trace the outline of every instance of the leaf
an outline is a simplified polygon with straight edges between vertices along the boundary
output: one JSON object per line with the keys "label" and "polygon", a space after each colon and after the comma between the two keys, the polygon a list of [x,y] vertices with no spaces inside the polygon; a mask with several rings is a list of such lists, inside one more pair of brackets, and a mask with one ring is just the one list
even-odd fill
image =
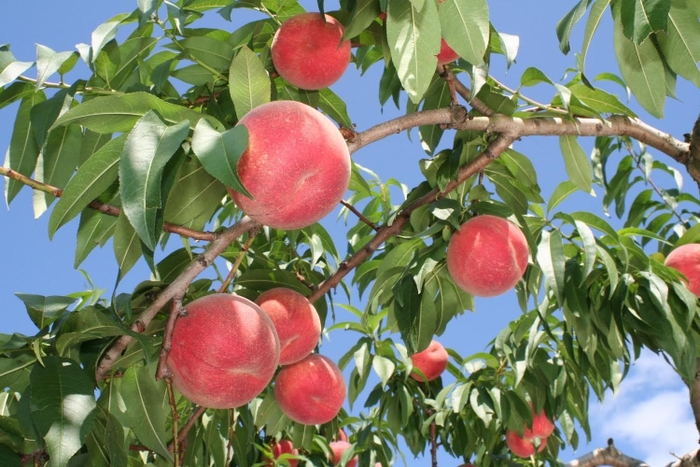
{"label": "leaf", "polygon": [[238,175],[237,167],[241,157],[248,146],[248,132],[244,125],[238,125],[224,132],[220,132],[213,128],[208,121],[203,120],[196,126],[192,139],[192,150],[200,161],[207,172],[226,186],[252,198],[250,194],[242,184]]}
{"label": "leaf", "polygon": [[77,269],[82,262],[96,246],[103,246],[113,234],[117,218],[110,216],[105,216],[100,212],[87,208],[81,215],[77,236],[77,244],[75,253],[74,266]]}
{"label": "leaf", "polygon": [[230,63],[229,78],[229,91],[238,118],[240,119],[251,110],[260,105],[270,102],[271,96],[271,82],[263,63],[256,53],[244,45]]}
{"label": "leaf", "polygon": [[583,75],[585,75],[585,62],[590,44],[595,33],[611,0],[596,0],[591,9],[585,29],[582,47],[579,60],[579,66]]}
{"label": "leaf", "polygon": [[78,170],[76,174],[68,183],[52,212],[49,222],[49,238],[51,238],[60,227],[75,217],[87,206],[115,182],[118,176],[119,162],[127,136],[122,135],[109,141],[89,158]]}
{"label": "leaf", "polygon": [[665,74],[663,62],[655,46],[649,38],[640,44],[636,44],[625,37],[621,23],[617,17],[614,22],[614,33],[613,37],[615,52],[622,76],[639,103],[655,117],[662,118],[665,99]]}
{"label": "leaf", "polygon": [[173,125],[185,120],[190,121],[190,127],[194,128],[199,120],[204,119],[214,128],[223,129],[222,124],[212,117],[184,107],[169,103],[149,93],[141,92],[135,92],[122,95],[104,96],[95,98],[74,107],[57,119],[52,128],[75,123],[79,124],[95,132],[100,133],[127,132],[131,130],[138,120],[150,111],[154,111],[168,124]]}
{"label": "leaf", "polygon": [[0,45],[0,87],[3,87],[12,82],[34,64],[31,62],[19,62],[10,51],[10,46],[6,44],[4,45]]}
{"label": "leaf", "polygon": [[580,102],[594,109],[598,112],[603,113],[620,114],[636,118],[636,114],[630,109],[619,101],[617,97],[600,89],[592,89],[588,86],[580,83],[568,86],[572,93]]}
{"label": "leaf", "polygon": [[59,354],[64,355],[69,348],[74,346],[78,346],[83,342],[107,337],[120,336],[133,333],[120,322],[101,309],[93,307],[86,307],[71,314],[62,326],[56,340],[56,349]]}
{"label": "leaf", "polygon": [[657,34],[658,43],[669,66],[672,70],[700,87],[700,71],[697,66],[700,61],[700,24],[697,17],[690,10],[687,0],[672,0],[669,14],[667,34]]}
{"label": "leaf", "polygon": [[206,36],[191,36],[179,42],[185,56],[192,58],[196,62],[201,63],[217,70],[228,70],[232,62],[234,50],[226,43]]}
{"label": "leaf", "polygon": [[360,0],[356,2],[351,15],[350,20],[345,29],[342,40],[348,40],[357,36],[371,25],[380,14],[380,3],[376,0]]}
{"label": "leaf", "polygon": [[575,25],[584,15],[590,3],[590,0],[581,0],[556,24],[556,31],[559,42],[560,50],[566,55],[570,50],[570,44],[569,42],[572,30]]}
{"label": "leaf", "polygon": [[342,126],[346,128],[352,128],[352,122],[347,112],[347,108],[345,102],[329,88],[324,88],[319,91],[319,108]]}
{"label": "leaf", "polygon": [[389,379],[393,374],[395,370],[395,365],[392,360],[389,359],[380,355],[375,355],[372,361],[372,366],[379,377],[382,383],[382,387],[386,386]]}
{"label": "leaf", "polygon": [[394,312],[401,336],[410,354],[421,351],[427,348],[431,341],[437,329],[436,316],[434,312],[434,308],[426,308],[421,306],[421,298],[417,290],[416,285],[412,277],[406,276],[393,287],[394,297]]}
{"label": "leaf", "polygon": [[490,36],[489,9],[486,0],[471,0],[467,2],[456,0],[446,0],[440,4],[438,9],[442,35],[446,43],[461,57],[473,65],[479,67],[486,64],[485,58]]}
{"label": "leaf", "polygon": [[[40,149],[35,139],[30,116],[31,110],[35,105],[46,100],[45,95],[43,91],[34,93],[22,99],[15,120],[6,161],[5,165],[23,175],[30,177],[35,168]],[[13,179],[8,179],[5,184],[5,194],[6,202],[8,206],[24,185]]]}
{"label": "leaf", "polygon": [[577,137],[573,135],[565,135],[560,137],[560,146],[563,155],[567,173],[571,181],[581,190],[589,194],[592,189],[592,168],[587,156],[578,142]]}
{"label": "leaf", "polygon": [[17,101],[18,100],[30,95],[36,91],[30,83],[22,82],[15,82],[3,89],[0,93],[0,109],[1,109]]}
{"label": "leaf", "polygon": [[34,365],[30,377],[31,387],[30,406],[31,416],[35,426],[44,439],[47,451],[51,458],[51,465],[65,466],[73,455],[81,448],[93,426],[96,406],[92,378],[77,362],[53,356],[46,356],[43,360],[44,365]]}
{"label": "leaf", "polygon": [[94,63],[97,57],[108,42],[109,42],[115,38],[119,27],[122,21],[130,15],[124,13],[123,14],[119,14],[98,26],[91,34],[91,56],[90,60]]}
{"label": "leaf", "polygon": [[545,277],[546,286],[555,293],[559,304],[563,304],[565,261],[566,259],[563,248],[561,234],[555,230],[553,231],[543,231],[541,240],[538,246],[536,257],[539,265]]}
{"label": "leaf", "polygon": [[71,305],[76,301],[74,298],[62,296],[44,296],[18,293],[14,294],[24,303],[30,318],[37,327],[40,330],[56,321],[67,309]]}
{"label": "leaf", "polygon": [[652,32],[666,30],[667,22],[670,6],[670,0],[621,0],[621,20],[625,37],[632,41],[638,45],[646,40]]}
{"label": "leaf", "polygon": [[300,282],[295,273],[281,270],[263,269],[252,269],[242,273],[242,274],[236,278],[236,284],[240,286],[258,292],[262,292],[277,287],[285,287],[293,289],[304,295],[308,295],[310,291],[308,287]]}
{"label": "leaf", "polygon": [[516,35],[513,35],[496,31],[495,29],[491,28],[491,51],[494,53],[500,53],[505,56],[508,70],[515,62],[520,44],[520,37]]}
{"label": "leaf", "polygon": [[158,225],[156,212],[164,207],[164,201],[161,197],[161,190],[164,168],[189,133],[189,121],[183,121],[173,126],[166,126],[154,112],[150,111],[139,120],[129,134],[124,145],[119,168],[120,189],[123,211],[141,239],[151,251],[155,250],[156,244],[161,232],[162,222]]}
{"label": "leaf", "polygon": [[419,12],[409,0],[396,0],[388,3],[386,26],[387,30],[387,38],[393,63],[396,69],[400,81],[412,102],[418,103],[429,86],[437,64],[437,57],[440,47],[440,29],[437,8],[434,2],[426,2],[424,8]]}
{"label": "leaf", "polygon": [[62,52],[58,53],[48,47],[36,43],[37,57],[36,65],[37,69],[37,77],[35,86],[37,90],[41,88],[49,77],[58,71],[62,64],[73,57],[74,53],[71,51]]}
{"label": "leaf", "polygon": [[124,276],[135,264],[142,255],[141,245],[138,235],[123,212],[119,216],[116,223],[113,244],[114,253],[116,258],[119,271],[117,280],[120,281]]}

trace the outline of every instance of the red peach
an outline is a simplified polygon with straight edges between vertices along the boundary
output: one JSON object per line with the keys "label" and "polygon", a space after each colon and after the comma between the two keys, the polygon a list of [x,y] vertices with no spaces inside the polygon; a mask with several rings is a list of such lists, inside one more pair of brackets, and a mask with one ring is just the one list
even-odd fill
{"label": "red peach", "polygon": [[[294,447],[291,441],[282,439],[278,442],[274,443],[271,447],[273,458],[271,459],[266,459],[265,467],[269,467],[275,465],[274,460],[279,458],[283,454],[287,454],[298,455],[298,450],[293,448]],[[290,467],[297,467],[299,461],[294,459],[286,459]]]}
{"label": "red peach", "polygon": [[339,429],[336,440],[340,441],[344,441],[347,442],[348,440],[348,439],[347,435],[343,429]]}
{"label": "red peach", "polygon": [[[506,437],[506,443],[509,449],[516,455],[523,458],[527,458],[535,454],[536,449],[531,438],[524,438],[519,436],[516,431],[511,430],[507,430]],[[540,444],[537,450],[538,453],[543,451],[546,447],[547,441],[547,437],[543,438],[540,438]]]}
{"label": "red peach", "polygon": [[325,15],[325,21],[321,14],[309,12],[297,15],[285,21],[275,34],[271,46],[271,55],[274,67],[281,77],[293,85],[306,90],[316,90],[328,87],[340,79],[349,64],[351,56],[351,46],[350,41],[342,41],[344,29],[341,23],[331,16]]}
{"label": "red peach", "polygon": [[555,427],[553,423],[547,418],[544,411],[540,411],[538,415],[533,413],[533,420],[532,429],[526,428],[523,436],[525,438],[532,438],[536,437],[545,438],[549,436],[553,432]]}
{"label": "red peach", "polygon": [[437,55],[439,65],[443,65],[454,61],[458,59],[459,55],[448,45],[444,39],[441,39],[441,46],[440,51]]}
{"label": "red peach", "polygon": [[300,293],[288,288],[273,288],[263,293],[257,298],[256,302],[270,317],[276,329],[280,342],[280,354],[279,365],[285,365],[297,362],[310,354],[317,345],[321,332],[321,323],[317,312],[313,305]]}
{"label": "red peach", "polygon": [[[348,449],[352,446],[349,442],[345,441],[335,441],[328,444],[332,451],[332,461],[334,466],[340,465],[341,458],[344,451]],[[355,456],[347,462],[346,467],[356,467],[358,463],[358,458],[359,457]]]}
{"label": "red peach", "polygon": [[700,244],[685,244],[674,249],[665,260],[665,265],[672,268],[676,269],[687,277],[687,289],[700,298]]}
{"label": "red peach", "polygon": [[410,376],[418,381],[431,381],[439,377],[447,367],[449,357],[447,352],[439,342],[433,340],[426,349],[411,356],[414,369],[420,370],[422,374],[416,371],[412,371]]}
{"label": "red peach", "polygon": [[481,215],[466,221],[451,238],[447,251],[447,264],[449,273],[457,285],[467,292],[475,296],[488,297],[499,295],[513,288],[524,274],[528,263],[529,251],[525,236],[515,224],[503,218],[491,215]]}
{"label": "red peach", "polygon": [[211,408],[235,408],[248,403],[259,394],[270,382],[278,366],[279,354],[279,341],[272,321],[256,304],[245,298],[228,294],[213,294],[195,300],[185,306],[185,313],[176,320],[172,335],[172,345],[167,358],[167,365],[171,372],[173,385],[186,398],[199,405]]}
{"label": "red peach", "polygon": [[244,125],[249,133],[249,145],[239,161],[237,170],[242,183],[251,194],[252,199],[229,188],[229,193],[240,209],[257,222],[275,228],[290,230],[298,229],[312,224],[327,215],[339,203],[346,191],[350,180],[351,164],[348,148],[342,135],[333,123],[316,109],[302,103],[291,101],[275,101],[257,107],[245,115],[238,123]]}
{"label": "red peach", "polygon": [[345,400],[346,394],[346,385],[342,373],[336,364],[327,357],[317,354],[311,354],[299,362],[283,367],[276,377],[274,389],[274,395],[281,410],[292,420],[307,425],[322,424],[330,421],[338,414]]}

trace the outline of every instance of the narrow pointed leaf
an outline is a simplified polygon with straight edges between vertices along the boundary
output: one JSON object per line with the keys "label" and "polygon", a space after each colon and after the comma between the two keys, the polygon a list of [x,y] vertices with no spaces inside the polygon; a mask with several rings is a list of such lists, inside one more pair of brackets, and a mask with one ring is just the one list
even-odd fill
{"label": "narrow pointed leaf", "polygon": [[5,86],[13,81],[33,65],[33,62],[19,62],[10,51],[10,46],[6,44],[4,45],[0,45],[0,88]]}
{"label": "narrow pointed leaf", "polygon": [[229,92],[235,108],[237,117],[241,118],[252,109],[262,104],[269,102],[271,98],[271,82],[263,64],[258,55],[247,47],[243,46],[230,64],[229,79]]}
{"label": "narrow pointed leaf", "polygon": [[653,31],[665,31],[666,28],[670,4],[669,0],[621,0],[621,20],[625,37],[639,45],[647,39]]}
{"label": "narrow pointed leaf", "polygon": [[604,14],[611,0],[596,0],[591,8],[584,32],[584,36],[580,56],[580,69],[585,76],[585,62],[591,41],[601,22]]}
{"label": "narrow pointed leaf", "polygon": [[669,16],[667,34],[660,34],[656,36],[663,54],[672,70],[700,87],[700,70],[698,66],[700,59],[700,24],[696,15],[693,15],[688,4],[687,0],[672,0]]}
{"label": "narrow pointed leaf", "polygon": [[375,0],[358,0],[355,4],[350,21],[344,31],[343,40],[348,40],[357,36],[376,20],[380,13],[379,3]]}
{"label": "narrow pointed leaf", "polygon": [[74,298],[62,296],[46,296],[27,294],[16,293],[15,295],[23,302],[27,310],[28,315],[32,321],[40,330],[49,325],[59,318],[67,309],[71,305],[75,302]]}
{"label": "narrow pointed leaf", "polygon": [[560,50],[566,55],[570,50],[570,37],[574,26],[584,15],[590,3],[590,0],[581,0],[556,24],[556,31],[560,46]]}
{"label": "narrow pointed leaf", "polygon": [[113,234],[117,220],[117,218],[111,216],[107,216],[98,211],[87,208],[83,212],[81,216],[77,234],[77,242],[74,263],[74,268],[78,268],[79,266],[94,248],[98,246],[102,247]]}
{"label": "narrow pointed leaf", "polygon": [[564,289],[565,267],[566,258],[563,248],[561,236],[557,230],[553,231],[543,231],[541,240],[538,246],[536,257],[545,277],[545,282],[548,288],[554,292],[561,305]]}
{"label": "narrow pointed leaf", "polygon": [[48,78],[59,70],[62,64],[68,60],[73,56],[73,52],[71,51],[62,52],[58,53],[48,47],[38,44],[36,45],[37,53],[37,63],[36,61],[37,70],[36,89],[41,88]]}
{"label": "narrow pointed leaf", "polygon": [[438,7],[442,35],[447,44],[461,57],[476,67],[485,65],[485,57],[490,35],[489,11],[487,0],[471,0],[467,2],[456,0],[445,0]]}
{"label": "narrow pointed leaf", "polygon": [[564,159],[567,173],[570,179],[578,188],[587,193],[590,193],[592,189],[592,168],[587,156],[577,140],[576,136],[570,135],[560,136],[560,146]]}
{"label": "narrow pointed leaf", "polygon": [[136,263],[142,255],[141,243],[137,233],[131,225],[123,212],[118,217],[114,233],[113,248],[119,271],[117,280],[120,281]]}
{"label": "narrow pointed leaf", "polygon": [[329,88],[325,88],[320,90],[319,91],[319,108],[339,124],[347,128],[352,128],[352,122],[347,112],[347,108],[345,102]]}

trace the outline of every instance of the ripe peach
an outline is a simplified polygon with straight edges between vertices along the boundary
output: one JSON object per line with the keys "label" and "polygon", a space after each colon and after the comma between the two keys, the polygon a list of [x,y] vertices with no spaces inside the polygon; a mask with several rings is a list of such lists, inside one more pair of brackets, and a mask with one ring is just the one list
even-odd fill
{"label": "ripe peach", "polygon": [[528,263],[529,251],[525,236],[515,224],[503,218],[491,215],[480,215],[465,222],[450,240],[447,251],[447,264],[449,273],[457,285],[467,292],[475,296],[488,297],[499,295],[513,288],[524,274]]}
{"label": "ripe peach", "polygon": [[345,30],[341,23],[331,16],[325,15],[325,22],[320,13],[307,12],[297,15],[285,21],[275,34],[271,46],[271,55],[274,67],[281,77],[293,85],[306,90],[317,90],[328,87],[340,79],[349,64],[351,56],[351,46],[350,41],[341,41]]}
{"label": "ripe peach", "polygon": [[459,55],[448,45],[444,39],[441,39],[441,46],[440,51],[437,55],[439,65],[443,65],[454,61],[458,59]]}
{"label": "ripe peach", "polygon": [[265,312],[248,299],[234,295],[221,293],[205,296],[185,305],[185,313],[176,320],[172,335],[172,345],[167,358],[167,365],[171,372],[173,385],[185,397],[195,403],[210,408],[235,408],[248,403],[268,385],[277,369],[279,357],[279,341],[272,322]]}
{"label": "ripe peach", "polygon": [[[294,449],[293,442],[284,439],[271,445],[272,450],[273,459],[268,459],[266,461],[265,466],[268,467],[275,465],[274,460],[279,458],[283,454],[287,454],[298,455],[298,450]],[[286,459],[290,467],[297,467],[299,461],[294,459]]]}
{"label": "ripe peach", "polygon": [[254,199],[229,189],[229,193],[240,209],[257,222],[275,228],[290,230],[302,228],[320,220],[338,204],[347,190],[350,178],[351,166],[348,148],[338,128],[320,112],[307,105],[292,101],[275,101],[257,107],[245,115],[239,122],[247,128],[249,133],[249,145],[239,161],[237,171],[242,182]]}
{"label": "ripe peach", "polygon": [[[334,466],[340,465],[341,458],[344,451],[348,449],[352,446],[349,442],[345,441],[335,441],[328,444],[331,449],[333,454],[331,460]],[[355,456],[347,462],[346,467],[356,467],[358,463],[358,458],[359,457]]]}
{"label": "ripe peach", "polygon": [[256,302],[270,317],[276,329],[280,342],[280,354],[279,365],[285,365],[297,362],[311,353],[317,344],[321,333],[321,323],[317,312],[313,305],[300,293],[288,288],[273,288],[263,293],[257,298]]}
{"label": "ripe peach", "polygon": [[511,430],[507,430],[506,437],[506,443],[509,449],[516,455],[523,458],[527,458],[536,453],[534,451],[541,452],[546,448],[547,438],[540,438],[540,444],[536,451],[533,441],[533,438],[525,438],[518,435],[516,431]]}
{"label": "ripe peach", "polygon": [[281,410],[290,418],[299,423],[310,425],[326,423],[331,420],[337,415],[345,400],[346,394],[346,385],[341,372],[337,365],[327,357],[317,354],[311,354],[299,362],[283,367],[276,377],[274,389],[274,395]]}
{"label": "ripe peach", "polygon": [[347,435],[343,429],[339,429],[338,432],[336,439],[336,440],[340,441],[344,441],[347,442],[348,440],[348,439]]}
{"label": "ripe peach", "polygon": [[[410,356],[413,363],[414,371],[409,375],[417,381],[431,381],[439,377],[447,367],[449,357],[447,352],[439,342],[433,340],[426,349]],[[415,369],[421,370],[422,374],[418,373]]]}
{"label": "ripe peach", "polygon": [[686,283],[688,290],[700,298],[700,244],[685,244],[674,249],[665,260],[664,264],[669,267],[676,269],[686,276],[688,281]]}
{"label": "ripe peach", "polygon": [[545,438],[549,436],[553,432],[555,427],[553,423],[547,418],[544,411],[540,411],[538,415],[533,413],[533,419],[532,428],[527,428],[525,429],[523,437],[528,438],[532,438],[536,437]]}

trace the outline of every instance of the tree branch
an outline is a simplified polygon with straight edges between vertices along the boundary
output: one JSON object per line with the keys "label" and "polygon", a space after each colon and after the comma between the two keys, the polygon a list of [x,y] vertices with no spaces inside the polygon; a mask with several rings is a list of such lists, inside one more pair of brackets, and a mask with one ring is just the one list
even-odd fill
{"label": "tree branch", "polygon": [[[171,299],[184,292],[192,281],[207,267],[234,241],[245,233],[260,226],[245,215],[239,222],[221,232],[215,240],[211,242],[206,251],[193,260],[189,267],[184,271],[167,287],[162,291],[149,307],[140,314],[137,320],[131,326],[131,330],[135,332],[142,332],[156,315]],[[100,381],[106,377],[113,364],[132,340],[132,336],[124,335],[117,339],[101,358],[96,370],[96,380]]]}
{"label": "tree branch", "polygon": [[649,467],[645,462],[628,456],[618,451],[615,447],[612,439],[609,439],[607,448],[600,448],[582,456],[565,464],[565,467],[596,467],[606,465],[616,467]]}

